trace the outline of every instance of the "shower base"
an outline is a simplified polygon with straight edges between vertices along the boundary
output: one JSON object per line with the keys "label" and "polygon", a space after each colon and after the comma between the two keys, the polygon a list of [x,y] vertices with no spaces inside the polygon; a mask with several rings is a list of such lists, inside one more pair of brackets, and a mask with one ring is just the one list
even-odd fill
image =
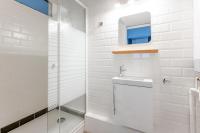
{"label": "shower base", "polygon": [[[60,112],[60,117],[66,118],[64,119],[66,120],[59,125],[57,122],[59,115],[58,116],[59,112],[56,108],[55,110],[50,111],[49,113],[42,116],[16,129],[9,132],[9,133],[83,133],[84,131],[84,119],[81,117],[68,113],[61,111]],[[59,131],[60,129],[60,132]]]}

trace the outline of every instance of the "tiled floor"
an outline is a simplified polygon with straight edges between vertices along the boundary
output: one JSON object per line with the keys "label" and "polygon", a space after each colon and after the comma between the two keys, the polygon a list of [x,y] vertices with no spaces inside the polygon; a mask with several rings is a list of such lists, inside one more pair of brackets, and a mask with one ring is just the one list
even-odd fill
{"label": "tiled floor", "polygon": [[59,129],[60,129],[60,133],[72,133],[74,129],[75,129],[83,123],[83,118],[61,111],[60,114],[60,116],[65,118],[66,119],[62,124],[61,122],[60,127],[58,123],[57,124],[58,115],[59,117],[59,112],[58,110],[54,110],[50,112],[49,113],[42,116],[20,127],[8,133],[47,133],[48,130],[48,133],[59,133]]}

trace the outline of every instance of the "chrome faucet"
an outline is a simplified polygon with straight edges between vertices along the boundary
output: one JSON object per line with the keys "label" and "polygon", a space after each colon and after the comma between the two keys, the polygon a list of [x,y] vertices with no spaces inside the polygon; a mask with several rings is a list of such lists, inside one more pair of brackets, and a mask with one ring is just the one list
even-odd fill
{"label": "chrome faucet", "polygon": [[124,72],[127,70],[124,65],[121,65],[120,68],[120,75],[118,76],[123,77],[124,75],[123,71]]}

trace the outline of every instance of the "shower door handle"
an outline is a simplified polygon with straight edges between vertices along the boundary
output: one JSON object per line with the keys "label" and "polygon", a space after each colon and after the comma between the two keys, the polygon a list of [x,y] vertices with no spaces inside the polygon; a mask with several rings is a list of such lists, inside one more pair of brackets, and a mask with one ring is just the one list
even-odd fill
{"label": "shower door handle", "polygon": [[115,97],[116,89],[115,85],[113,85],[113,112],[115,116],[116,112],[116,108],[115,99],[116,95]]}

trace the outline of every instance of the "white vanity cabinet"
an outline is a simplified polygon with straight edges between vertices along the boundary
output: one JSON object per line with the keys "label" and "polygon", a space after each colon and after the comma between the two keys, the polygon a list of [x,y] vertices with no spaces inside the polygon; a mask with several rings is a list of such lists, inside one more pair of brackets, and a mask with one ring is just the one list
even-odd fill
{"label": "white vanity cabinet", "polygon": [[153,133],[153,91],[152,80],[142,80],[122,78],[121,79],[117,78],[113,79],[113,94],[114,92],[113,98],[114,98],[113,102],[114,106],[114,116],[117,123],[124,126],[140,131],[147,133]]}

